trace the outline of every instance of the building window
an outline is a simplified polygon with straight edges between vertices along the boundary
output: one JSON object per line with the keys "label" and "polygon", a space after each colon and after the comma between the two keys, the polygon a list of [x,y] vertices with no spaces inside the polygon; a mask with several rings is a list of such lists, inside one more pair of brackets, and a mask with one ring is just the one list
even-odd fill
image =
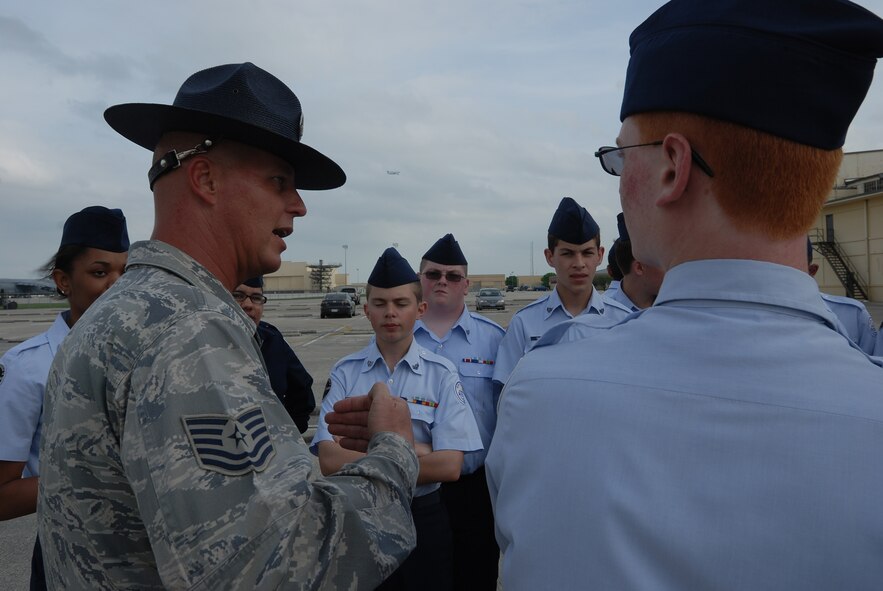
{"label": "building window", "polygon": [[876,179],[876,180],[863,183],[863,193],[874,193],[878,192],[883,191],[883,179]]}

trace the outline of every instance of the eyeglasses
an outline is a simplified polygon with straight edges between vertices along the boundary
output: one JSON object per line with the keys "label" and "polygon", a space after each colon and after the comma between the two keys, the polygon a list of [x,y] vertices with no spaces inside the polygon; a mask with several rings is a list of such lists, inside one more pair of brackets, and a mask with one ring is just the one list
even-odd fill
{"label": "eyeglasses", "polygon": [[243,292],[239,291],[235,291],[231,293],[235,300],[241,304],[247,299],[249,299],[253,305],[262,305],[269,301],[267,297],[261,294],[255,294],[249,295]]}
{"label": "eyeglasses", "polygon": [[464,275],[454,272],[447,272],[443,273],[438,270],[430,270],[421,273],[421,275],[432,281],[439,281],[443,275],[448,282],[458,283],[464,279]]}
{"label": "eyeglasses", "polygon": [[[663,144],[663,140],[654,142],[618,147],[605,146],[599,148],[594,154],[595,157],[599,158],[602,169],[609,174],[616,176],[620,176],[624,163],[624,156],[621,151],[632,148],[650,146],[659,146]],[[692,160],[700,169],[710,177],[714,176],[713,170],[696,151],[691,149]]]}

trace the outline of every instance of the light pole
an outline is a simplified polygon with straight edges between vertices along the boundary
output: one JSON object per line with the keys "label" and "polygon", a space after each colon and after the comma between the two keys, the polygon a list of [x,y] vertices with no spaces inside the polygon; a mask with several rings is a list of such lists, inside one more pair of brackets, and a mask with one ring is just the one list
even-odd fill
{"label": "light pole", "polygon": [[360,273],[359,268],[356,268],[357,274],[357,284],[360,283]]}
{"label": "light pole", "polygon": [[344,251],[345,262],[344,265],[345,271],[344,273],[346,277],[347,282],[349,282],[347,266],[347,256],[348,244],[343,244],[342,247]]}

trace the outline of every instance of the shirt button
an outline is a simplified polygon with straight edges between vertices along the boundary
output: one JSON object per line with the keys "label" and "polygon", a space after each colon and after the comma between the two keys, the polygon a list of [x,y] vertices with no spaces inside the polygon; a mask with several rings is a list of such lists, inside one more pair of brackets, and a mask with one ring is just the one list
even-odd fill
{"label": "shirt button", "polygon": [[393,384],[394,382],[395,381],[391,378],[389,378],[388,381],[389,384]]}

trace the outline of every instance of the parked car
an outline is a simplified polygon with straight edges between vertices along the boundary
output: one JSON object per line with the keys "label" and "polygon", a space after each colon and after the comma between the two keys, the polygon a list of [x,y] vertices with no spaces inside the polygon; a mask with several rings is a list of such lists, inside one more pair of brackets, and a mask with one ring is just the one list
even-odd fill
{"label": "parked car", "polygon": [[339,289],[339,292],[348,293],[351,297],[356,305],[360,304],[360,293],[357,288],[348,286],[344,286]]}
{"label": "parked car", "polygon": [[516,287],[511,285],[510,285],[506,287],[506,292],[512,292],[516,291]]}
{"label": "parked car", "polygon": [[476,307],[478,311],[487,308],[492,308],[501,310],[505,310],[505,299],[502,292],[498,289],[494,288],[481,288],[476,298]]}
{"label": "parked car", "polygon": [[332,292],[325,295],[320,305],[320,318],[324,318],[332,316],[338,316],[351,317],[355,316],[356,306],[349,294],[344,292]]}

